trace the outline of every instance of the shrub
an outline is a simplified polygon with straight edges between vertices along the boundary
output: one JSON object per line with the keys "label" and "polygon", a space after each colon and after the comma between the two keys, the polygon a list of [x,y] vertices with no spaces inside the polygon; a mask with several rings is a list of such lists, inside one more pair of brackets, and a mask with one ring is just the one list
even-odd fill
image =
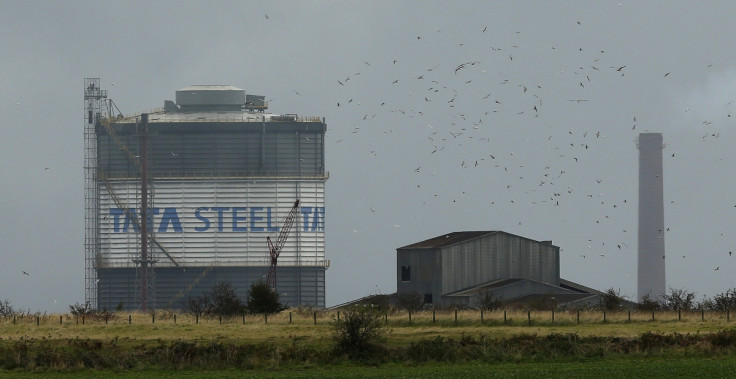
{"label": "shrub", "polygon": [[402,309],[415,311],[421,309],[424,303],[424,298],[420,293],[416,292],[410,292],[406,293],[398,294],[397,303],[398,301],[398,307]]}
{"label": "shrub", "polygon": [[344,309],[339,319],[333,317],[332,332],[335,350],[352,356],[366,353],[379,347],[383,337],[384,331],[383,324],[381,320],[382,313],[375,307],[359,305],[355,305]]}
{"label": "shrub", "polygon": [[5,299],[6,300],[0,301],[0,316],[4,317],[8,317],[13,315],[15,314],[15,310],[9,300]]}
{"label": "shrub", "polygon": [[705,299],[699,304],[702,308],[706,310],[719,311],[725,311],[729,309],[736,309],[736,288],[734,288],[726,291],[726,292],[715,295],[712,299]]}
{"label": "shrub", "polygon": [[70,312],[73,316],[80,317],[85,317],[89,319],[101,320],[106,319],[115,319],[116,315],[110,312],[105,309],[101,310],[94,309],[88,301],[83,304],[77,303],[69,306]]}
{"label": "shrub", "polygon": [[262,281],[251,284],[246,307],[249,313],[263,313],[267,314],[278,313],[286,308],[279,302],[279,294]]}
{"label": "shrub", "polygon": [[663,309],[665,307],[661,301],[654,299],[648,295],[645,295],[640,301],[637,305],[637,309],[643,311],[658,311]]}
{"label": "shrub", "polygon": [[212,287],[211,291],[206,292],[202,295],[198,297],[189,299],[189,312],[192,314],[203,314],[211,316],[221,315],[224,316],[231,316],[239,314],[245,310],[245,306],[236,293],[230,282],[221,282]]}
{"label": "shrub", "polygon": [[696,307],[694,302],[695,296],[694,292],[688,292],[683,289],[675,289],[670,287],[668,293],[663,296],[663,308],[666,310],[692,310]]}
{"label": "shrub", "polygon": [[484,310],[496,310],[501,309],[503,304],[501,300],[496,298],[490,293],[486,293],[483,297],[478,305],[478,308]]}
{"label": "shrub", "polygon": [[611,287],[603,293],[602,298],[602,302],[601,307],[606,310],[618,310],[622,309],[625,301],[625,297],[621,293],[620,289],[616,290]]}

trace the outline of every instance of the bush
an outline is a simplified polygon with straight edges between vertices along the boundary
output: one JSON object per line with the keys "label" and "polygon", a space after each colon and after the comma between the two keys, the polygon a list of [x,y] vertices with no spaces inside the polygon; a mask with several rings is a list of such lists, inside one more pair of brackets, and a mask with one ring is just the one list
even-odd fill
{"label": "bush", "polygon": [[699,304],[702,309],[716,311],[725,311],[728,309],[736,309],[736,288],[734,288],[726,291],[726,292],[715,295],[712,299],[705,299]]}
{"label": "bush", "polygon": [[80,317],[85,317],[89,319],[101,320],[110,318],[115,319],[116,317],[114,314],[104,309],[102,310],[95,310],[88,301],[83,304],[77,303],[69,306],[70,312],[73,316]]}
{"label": "bush", "polygon": [[421,309],[424,303],[424,298],[420,293],[416,292],[410,292],[406,293],[398,294],[397,298],[398,306],[399,308],[407,310],[416,311]]}
{"label": "bush", "polygon": [[486,293],[483,297],[478,305],[478,308],[484,310],[497,310],[502,308],[503,304],[501,300],[496,298],[490,293]]}
{"label": "bush", "polygon": [[8,317],[13,315],[15,314],[15,310],[9,300],[5,299],[6,300],[0,301],[0,316],[4,317]]}
{"label": "bush", "polygon": [[391,308],[390,299],[390,295],[373,295],[358,302],[360,305],[373,307],[379,310],[384,313],[389,311]]}
{"label": "bush", "polygon": [[664,306],[662,302],[658,300],[652,298],[648,295],[645,295],[640,301],[637,305],[637,309],[643,311],[657,311],[662,310]]}
{"label": "bush", "polygon": [[688,292],[683,289],[679,289],[669,288],[668,293],[664,295],[663,300],[663,307],[665,310],[669,310],[673,311],[678,310],[691,310],[695,309],[695,304],[694,302],[695,296],[694,292]]}
{"label": "bush", "polygon": [[212,287],[211,291],[205,293],[201,296],[189,299],[189,312],[193,314],[203,314],[211,316],[231,316],[243,313],[245,309],[245,306],[236,293],[230,282],[221,282]]}
{"label": "bush", "polygon": [[382,313],[375,307],[359,305],[355,305],[343,309],[340,319],[333,318],[332,333],[335,350],[353,356],[360,355],[369,352],[378,348],[383,338],[384,330],[381,320]]}
{"label": "bush", "polygon": [[620,289],[616,290],[611,287],[603,293],[602,298],[602,302],[601,307],[606,310],[610,310],[610,311],[622,309],[625,301],[625,297],[621,293]]}
{"label": "bush", "polygon": [[262,281],[251,284],[246,307],[249,313],[255,314],[259,314],[263,313],[267,314],[278,313],[286,308],[279,302],[279,294]]}

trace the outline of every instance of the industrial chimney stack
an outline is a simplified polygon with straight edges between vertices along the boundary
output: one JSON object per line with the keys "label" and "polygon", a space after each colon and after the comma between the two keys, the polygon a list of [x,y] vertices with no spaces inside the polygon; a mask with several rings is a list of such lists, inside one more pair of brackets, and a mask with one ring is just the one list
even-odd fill
{"label": "industrial chimney stack", "polygon": [[646,296],[653,300],[659,300],[666,294],[665,269],[665,239],[664,216],[663,183],[663,138],[661,133],[640,133],[638,138],[639,160],[639,210],[638,233],[638,296],[639,300]]}

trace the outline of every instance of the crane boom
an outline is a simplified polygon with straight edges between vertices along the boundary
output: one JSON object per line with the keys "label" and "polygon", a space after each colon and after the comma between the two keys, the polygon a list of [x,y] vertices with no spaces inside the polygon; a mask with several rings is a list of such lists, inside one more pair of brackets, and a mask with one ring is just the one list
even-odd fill
{"label": "crane boom", "polygon": [[296,219],[298,208],[300,202],[297,198],[286,217],[285,217],[275,244],[271,240],[270,236],[267,237],[267,242],[270,254],[270,265],[267,278],[267,284],[274,290],[276,290],[276,271],[277,261],[281,251],[290,233],[290,231]]}

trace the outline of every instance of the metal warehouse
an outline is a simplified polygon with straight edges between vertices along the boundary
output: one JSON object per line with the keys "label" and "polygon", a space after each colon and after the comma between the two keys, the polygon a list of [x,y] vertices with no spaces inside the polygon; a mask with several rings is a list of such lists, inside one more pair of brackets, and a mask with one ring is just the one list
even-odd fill
{"label": "metal warehouse", "polygon": [[412,293],[422,295],[425,303],[434,306],[462,306],[477,307],[488,297],[507,304],[574,306],[596,304],[600,302],[600,292],[560,278],[560,248],[549,241],[539,241],[500,231],[464,231],[450,233],[402,247],[397,249],[397,292],[399,296]]}
{"label": "metal warehouse", "polygon": [[[263,96],[246,94],[245,90],[225,85],[190,86],[176,91],[176,101],[164,101],[164,108],[123,117],[100,85],[99,78],[87,78],[84,85],[85,195],[85,230],[86,301],[100,309],[185,308],[189,299],[200,295],[219,282],[230,282],[243,300],[252,282],[266,279],[272,264],[268,238],[279,235],[279,255],[273,282],[284,304],[291,306],[307,305],[325,307],[325,272],[330,263],[325,258],[325,183],[329,175],[325,169],[324,138],[326,126],[323,118],[267,113],[268,105]],[[282,225],[287,217],[294,225]]]}

